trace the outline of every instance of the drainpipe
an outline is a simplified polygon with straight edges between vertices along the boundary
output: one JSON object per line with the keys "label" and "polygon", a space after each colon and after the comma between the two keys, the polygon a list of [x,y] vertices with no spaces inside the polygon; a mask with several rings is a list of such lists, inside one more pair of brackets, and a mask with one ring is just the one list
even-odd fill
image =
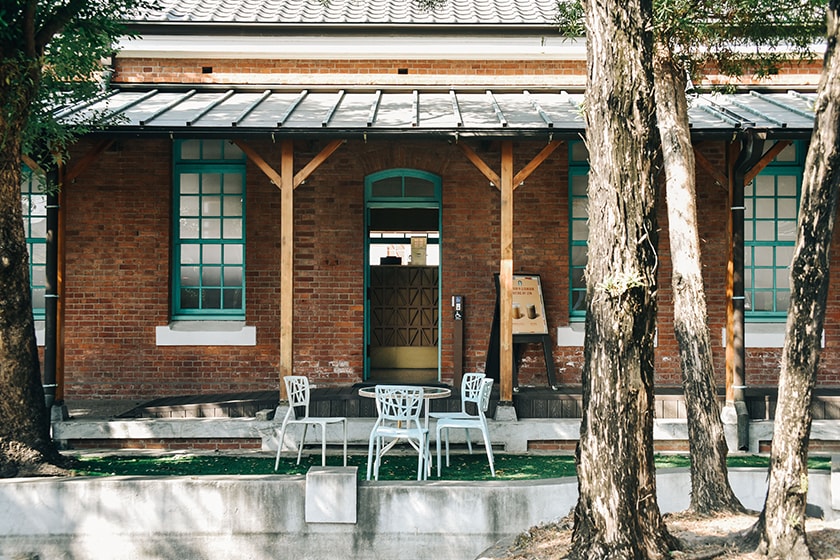
{"label": "drainpipe", "polygon": [[56,378],[57,337],[58,277],[58,217],[59,211],[58,194],[55,189],[57,185],[57,176],[56,172],[49,172],[47,180],[48,190],[47,194],[46,241],[45,330],[44,365],[43,383],[46,407],[49,414],[55,401],[57,385]]}
{"label": "drainpipe", "polygon": [[745,131],[741,139],[741,150],[734,164],[732,187],[730,191],[730,216],[732,231],[732,319],[729,323],[733,332],[726,339],[732,343],[731,353],[727,352],[731,357],[732,378],[731,395],[727,393],[727,400],[732,399],[737,417],[737,444],[739,450],[749,450],[749,415],[745,401],[746,378],[745,371],[744,319],[745,309],[744,278],[744,225],[745,203],[744,198],[745,176],[763,155],[763,148],[766,134],[749,128]]}

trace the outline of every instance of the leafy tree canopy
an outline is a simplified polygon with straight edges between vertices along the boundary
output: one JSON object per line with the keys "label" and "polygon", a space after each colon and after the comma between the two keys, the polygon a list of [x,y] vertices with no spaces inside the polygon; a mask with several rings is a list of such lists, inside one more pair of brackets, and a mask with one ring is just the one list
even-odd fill
{"label": "leafy tree canopy", "polygon": [[[700,76],[709,65],[715,66],[720,73],[729,76],[739,76],[747,73],[762,77],[775,73],[780,63],[793,57],[805,58],[813,56],[812,50],[815,41],[825,37],[825,0],[653,0],[656,41],[667,46],[671,54],[692,77]],[[576,36],[584,35],[582,0],[558,0],[558,22],[563,32]]]}
{"label": "leafy tree canopy", "polygon": [[[126,33],[123,21],[140,9],[151,7],[147,0],[6,0],[0,7],[0,97],[2,101],[1,124],[25,122],[21,137],[23,150],[41,164],[49,164],[53,156],[62,154],[70,142],[88,129],[90,122],[68,127],[59,126],[56,120],[57,108],[88,99],[102,93],[108,77],[101,62],[113,54],[114,40]],[[5,149],[9,136],[5,132],[0,138],[0,149]],[[20,71],[32,67],[35,71]]]}

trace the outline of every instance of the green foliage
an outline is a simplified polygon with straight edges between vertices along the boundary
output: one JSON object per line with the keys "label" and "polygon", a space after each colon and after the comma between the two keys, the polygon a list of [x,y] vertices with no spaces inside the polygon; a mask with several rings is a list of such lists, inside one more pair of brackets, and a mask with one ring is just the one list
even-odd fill
{"label": "green foliage", "polygon": [[[148,9],[151,5],[145,0],[14,0],[4,3],[0,11],[0,97],[4,102],[1,124],[5,127],[23,121],[21,143],[24,151],[46,169],[55,157],[62,157],[70,143],[96,125],[96,120],[65,125],[58,123],[56,117],[61,107],[89,99],[102,92],[107,85],[108,77],[102,62],[113,54],[115,39],[127,34],[123,21],[138,9]],[[5,129],[0,139],[0,149],[5,147],[9,132]],[[40,70],[33,73],[14,71],[28,66]]]}
{"label": "green foliage", "polygon": [[[653,5],[656,38],[659,43],[667,47],[671,55],[693,77],[700,77],[708,65],[715,65],[722,74],[733,77],[749,74],[764,77],[775,73],[782,62],[795,58],[807,58],[813,55],[811,49],[814,42],[825,36],[825,0],[778,0],[770,2],[763,0],[654,0]],[[582,0],[558,0],[558,22],[562,33],[581,37],[584,33]]]}
{"label": "green foliage", "polygon": [[[300,466],[293,455],[281,456],[279,470],[274,472],[274,458],[264,455],[180,454],[159,455],[138,454],[132,455],[81,455],[75,471],[76,475],[99,476],[184,476],[207,475],[265,475],[269,474],[304,475],[312,466],[320,466],[320,454],[303,455]],[[525,455],[495,454],[496,480],[529,480],[575,476],[574,457],[569,455]],[[442,468],[442,480],[492,480],[483,450],[478,450],[473,454],[452,454],[450,467]],[[380,480],[410,480],[416,478],[417,458],[412,454],[386,454],[380,469]],[[728,457],[729,467],[769,467],[769,457],[754,455],[737,455]],[[656,469],[673,468],[685,468],[689,466],[689,457],[680,453],[656,456]],[[367,455],[348,455],[348,466],[357,466],[360,480],[366,477]],[[829,457],[814,457],[809,459],[809,467],[813,469],[830,470],[831,462]],[[329,455],[327,465],[338,466],[342,464],[340,455]],[[431,479],[437,479],[435,466]]]}

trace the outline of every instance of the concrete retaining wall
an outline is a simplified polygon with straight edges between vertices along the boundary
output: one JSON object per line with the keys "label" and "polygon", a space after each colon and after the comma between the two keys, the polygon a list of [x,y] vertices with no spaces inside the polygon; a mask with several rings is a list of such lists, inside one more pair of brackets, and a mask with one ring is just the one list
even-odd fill
{"label": "concrete retaining wall", "polygon": [[[41,558],[53,560],[242,559],[295,558],[299,560],[425,558],[461,560],[474,558],[499,539],[516,534],[531,526],[565,516],[576,503],[577,487],[573,478],[536,481],[446,482],[353,482],[357,487],[357,523],[306,523],[306,500],[330,501],[332,496],[319,485],[321,495],[308,495],[305,476],[204,476],[200,477],[127,477],[0,480],[0,560]],[[683,510],[688,504],[689,475],[683,468],[664,471],[658,478],[659,503],[663,512]],[[737,494],[748,508],[762,507],[767,473],[762,469],[733,469],[729,474]],[[832,519],[839,514],[832,509],[831,476],[826,472],[811,473],[810,501]]]}

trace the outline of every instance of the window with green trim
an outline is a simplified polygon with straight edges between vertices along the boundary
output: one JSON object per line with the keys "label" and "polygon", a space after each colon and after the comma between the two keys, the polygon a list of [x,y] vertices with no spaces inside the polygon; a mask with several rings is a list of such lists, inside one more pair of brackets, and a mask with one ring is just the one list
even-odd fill
{"label": "window with green trim", "polygon": [[570,238],[569,272],[570,318],[575,319],[583,319],[585,315],[586,286],[585,271],[588,259],[588,180],[589,168],[588,153],[583,141],[570,142],[569,151],[569,216]]}
{"label": "window with green trim", "polygon": [[786,148],[750,183],[745,186],[744,261],[745,318],[755,320],[785,320],[790,299],[789,270],[796,236],[797,218],[805,149],[801,143],[793,143]]}
{"label": "window with green trim", "polygon": [[43,177],[24,166],[21,173],[22,177],[21,192],[22,211],[26,240],[29,256],[29,274],[32,299],[33,316],[37,320],[43,320],[45,315],[46,267],[47,197],[44,187]]}
{"label": "window with green trim", "polygon": [[222,140],[180,140],[175,142],[174,188],[173,319],[245,319],[245,157],[242,151],[232,143]]}

